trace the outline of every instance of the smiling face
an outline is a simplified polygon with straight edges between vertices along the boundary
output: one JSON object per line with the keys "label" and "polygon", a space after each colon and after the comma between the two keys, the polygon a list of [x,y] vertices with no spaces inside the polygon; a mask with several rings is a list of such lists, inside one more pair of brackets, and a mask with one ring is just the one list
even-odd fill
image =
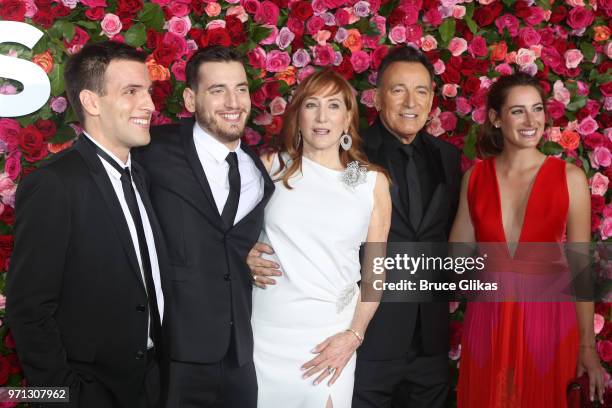
{"label": "smiling face", "polygon": [[341,137],[349,128],[351,115],[341,93],[327,95],[321,93],[305,98],[300,107],[298,123],[302,136],[305,153],[315,150],[326,150],[331,149],[338,151]]}
{"label": "smiling face", "polygon": [[405,143],[410,143],[421,129],[425,126],[433,101],[433,85],[428,71],[422,64],[414,62],[394,62],[385,70],[376,94],[376,107],[382,121],[386,128],[398,137]]}
{"label": "smiling face", "polygon": [[498,115],[494,110],[490,110],[489,117],[494,126],[499,127],[504,137],[504,146],[512,145],[521,148],[529,148],[537,146],[543,134],[546,120],[544,104],[538,91],[534,87],[528,86],[515,86],[509,90],[505,102],[502,106]]}
{"label": "smiling face", "polygon": [[88,118],[89,123],[95,126],[98,131],[94,131],[102,136],[106,147],[120,156],[127,155],[129,148],[146,145],[150,142],[149,128],[151,115],[154,109],[154,105],[151,98],[151,82],[146,65],[140,62],[127,60],[114,60],[109,63],[104,75],[104,95],[100,95],[87,91],[83,91],[89,100],[95,99],[93,105],[88,103],[88,113],[93,115]]}
{"label": "smiling face", "polygon": [[195,91],[190,88],[186,88],[183,95],[186,109],[190,112],[195,113],[196,119],[200,126],[219,141],[227,145],[234,146],[242,135],[251,109],[251,104],[246,73],[242,64],[238,62],[206,62],[200,65],[198,72],[198,85]]}

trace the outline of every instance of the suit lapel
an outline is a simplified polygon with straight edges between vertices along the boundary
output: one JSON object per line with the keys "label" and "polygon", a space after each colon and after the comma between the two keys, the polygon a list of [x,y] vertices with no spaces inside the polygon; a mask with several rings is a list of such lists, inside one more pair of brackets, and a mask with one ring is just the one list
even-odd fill
{"label": "suit lapel", "polygon": [[82,156],[90,169],[91,174],[103,198],[105,204],[108,209],[130,265],[142,289],[145,290],[140,270],[131,236],[126,219],[108,175],[96,153],[87,143],[81,140],[77,140],[75,144],[75,148]]}
{"label": "suit lapel", "polygon": [[193,130],[194,120],[186,120],[181,122],[181,139],[187,160],[198,182],[212,209],[211,213],[214,214],[217,222],[222,224],[223,222],[218,210],[208,181],[197,153],[193,136]]}

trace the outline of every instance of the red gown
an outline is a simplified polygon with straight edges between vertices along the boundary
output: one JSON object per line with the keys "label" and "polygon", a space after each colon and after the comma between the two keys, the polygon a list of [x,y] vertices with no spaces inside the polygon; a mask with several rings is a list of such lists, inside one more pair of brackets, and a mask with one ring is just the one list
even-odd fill
{"label": "red gown", "polygon": [[[537,408],[560,408],[566,406],[566,387],[568,380],[575,376],[579,341],[575,304],[571,302],[544,303],[506,302],[495,303],[473,302],[468,304],[464,323],[458,386],[458,408],[494,408],[498,407]],[[526,207],[523,225],[520,234],[519,243],[534,242],[562,242],[564,238],[569,202],[564,161],[553,157],[548,157],[536,175]],[[477,242],[506,242],[502,221],[500,196],[495,167],[495,160],[491,158],[478,163],[474,166],[468,185],[468,204]]]}

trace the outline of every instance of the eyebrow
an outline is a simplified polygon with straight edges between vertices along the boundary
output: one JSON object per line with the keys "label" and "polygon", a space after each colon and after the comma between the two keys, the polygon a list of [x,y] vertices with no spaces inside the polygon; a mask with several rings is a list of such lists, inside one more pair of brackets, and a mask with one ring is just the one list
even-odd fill
{"label": "eyebrow", "polygon": [[[507,108],[509,109],[520,108],[524,108],[527,106],[525,105],[513,105],[509,107]],[[532,105],[532,107],[535,106],[542,105],[543,107],[543,103],[542,102],[538,102],[538,103]]]}
{"label": "eyebrow", "polygon": [[[143,84],[128,84],[124,86],[123,85],[122,89],[135,88],[143,88],[147,87]],[[150,87],[152,86],[151,84]]]}
{"label": "eyebrow", "polygon": [[[209,90],[216,88],[227,88],[229,87],[228,84],[212,84],[206,89]],[[237,83],[236,87],[248,86],[248,83],[246,82],[242,82],[238,84]]]}

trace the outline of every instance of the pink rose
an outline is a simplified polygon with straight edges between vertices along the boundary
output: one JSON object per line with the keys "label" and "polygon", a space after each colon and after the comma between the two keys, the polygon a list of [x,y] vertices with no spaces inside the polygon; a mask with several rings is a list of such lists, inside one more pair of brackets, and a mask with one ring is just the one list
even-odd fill
{"label": "pink rose", "polygon": [[15,205],[15,194],[17,186],[9,177],[5,172],[0,177],[0,197],[3,203],[12,207],[16,206]]}
{"label": "pink rose", "polygon": [[487,113],[485,107],[481,107],[477,109],[475,109],[472,113],[472,120],[477,123],[482,125],[485,121]]}
{"label": "pink rose", "polygon": [[541,58],[543,63],[549,67],[553,69],[557,68],[562,64],[562,60],[561,56],[557,50],[553,47],[545,47],[541,53]]}
{"label": "pink rose", "polygon": [[18,150],[14,150],[7,158],[5,164],[5,171],[12,180],[16,180],[18,178],[21,171],[21,152]]}
{"label": "pink rose", "polygon": [[510,14],[505,14],[499,17],[495,20],[495,24],[500,34],[503,34],[504,28],[506,28],[512,37],[518,36],[519,22],[518,18]]}
{"label": "pink rose", "polygon": [[555,99],[552,99],[548,101],[547,106],[547,111],[550,116],[554,119],[558,119],[562,118],[565,114],[565,105],[561,102]]}
{"label": "pink rose", "polygon": [[107,5],[106,0],[81,0],[80,2],[90,8],[101,7],[107,7]]}
{"label": "pink rose", "polygon": [[360,0],[362,1],[358,1],[353,7],[353,10],[356,16],[362,18],[367,17],[370,13],[370,3],[366,1]]}
{"label": "pink rose", "polygon": [[565,62],[566,67],[570,69],[577,68],[579,64],[580,64],[584,57],[581,51],[577,49],[569,49],[571,50],[567,50],[564,54]]}
{"label": "pink rose", "polygon": [[434,36],[429,35],[425,35],[421,40],[421,49],[426,52],[431,51],[437,48],[437,41]]}
{"label": "pink rose", "polygon": [[313,35],[324,27],[325,23],[325,22],[322,17],[317,16],[313,16],[307,21],[306,26],[307,33],[310,35]]}
{"label": "pink rose", "polygon": [[467,50],[467,42],[466,40],[462,38],[454,37],[454,38],[450,40],[448,47],[448,48],[453,56],[457,57]]}
{"label": "pink rose", "polygon": [[535,76],[537,74],[538,70],[538,66],[534,63],[530,63],[530,64],[520,66],[519,70],[521,71],[519,72],[525,73],[531,76]]}
{"label": "pink rose", "polygon": [[[461,355],[461,344],[460,344],[455,347],[451,348],[448,355],[450,360],[457,361],[460,359]],[[486,1],[490,1],[488,0],[479,0],[479,2]]]}
{"label": "pink rose", "polygon": [[381,36],[385,36],[386,34],[386,18],[382,16],[378,15],[374,15],[370,20],[370,22],[373,22],[376,26]]}
{"label": "pink rose", "polygon": [[51,99],[50,106],[53,111],[57,113],[61,113],[65,111],[67,107],[67,102],[66,98],[59,96],[61,97],[54,97]]}
{"label": "pink rose", "polygon": [[361,95],[360,102],[364,105],[370,108],[376,107],[375,106],[375,101],[376,89],[370,89],[363,91]]}
{"label": "pink rose", "polygon": [[226,12],[226,17],[230,16],[234,16],[238,18],[242,23],[244,23],[248,21],[248,14],[247,14],[245,9],[241,6],[233,6],[229,8],[228,8]]}
{"label": "pink rose", "polygon": [[222,11],[221,6],[219,3],[213,2],[211,2],[206,4],[205,11],[206,15],[210,17],[214,17],[218,16],[221,12]]}
{"label": "pink rose", "polygon": [[327,30],[321,30],[311,37],[320,45],[324,45],[328,42],[327,41],[331,36],[331,32]]}
{"label": "pink rose", "polygon": [[571,97],[569,90],[565,87],[562,81],[558,80],[554,82],[553,89],[553,98],[562,103],[566,106],[569,104]]}
{"label": "pink rose", "polygon": [[309,65],[299,70],[297,75],[298,79],[298,83],[302,81],[308,77],[315,72],[316,72],[316,70],[313,66]]}
{"label": "pink rose", "polygon": [[434,62],[433,67],[434,65],[434,71],[436,75],[440,75],[444,73],[446,69],[445,63],[440,59],[438,59]]}
{"label": "pink rose", "polygon": [[314,61],[315,65],[322,66],[326,66],[331,65],[335,58],[334,48],[329,44],[324,46],[318,45],[314,46]]}
{"label": "pink rose", "polygon": [[592,195],[604,196],[607,191],[608,187],[609,181],[608,177],[596,171],[595,175],[589,180]]}
{"label": "pink rose", "polygon": [[513,68],[507,63],[502,63],[495,67],[495,71],[498,72],[503,75],[511,75],[513,72]]}
{"label": "pink rose", "polygon": [[17,88],[13,85],[9,83],[5,83],[5,84],[0,85],[0,95],[14,95],[18,93]]}
{"label": "pink rose", "polygon": [[255,14],[254,21],[260,24],[267,25],[271,25],[275,26],[277,24],[280,11],[277,5],[270,1],[266,0],[261,3],[259,8]]}
{"label": "pink rose", "polygon": [[406,28],[402,25],[397,25],[393,27],[392,27],[390,31],[389,32],[389,40],[390,40],[392,44],[400,44],[405,42],[406,40]]}
{"label": "pink rose", "polygon": [[539,45],[541,38],[537,31],[530,27],[524,27],[519,32],[519,36],[522,46],[527,47],[534,45]]}
{"label": "pink rose", "polygon": [[347,30],[345,28],[341,27],[339,27],[334,37],[334,41],[338,43],[342,43],[347,39],[349,34]]}
{"label": "pink rose", "polygon": [[594,132],[598,129],[598,124],[590,115],[586,117],[579,123],[579,124],[576,130],[582,135],[586,135],[590,134]]}
{"label": "pink rose", "polygon": [[345,26],[349,24],[350,16],[350,15],[347,10],[342,9],[338,9],[334,15],[338,26]]}
{"label": "pink rose", "polygon": [[455,114],[451,112],[445,111],[440,114],[439,117],[441,123],[441,127],[446,131],[452,131],[456,128],[457,122],[457,118]]}
{"label": "pink rose", "polygon": [[189,16],[179,17],[174,16],[165,24],[169,32],[184,38],[191,28],[191,22]]}
{"label": "pink rose", "polygon": [[566,20],[568,25],[574,29],[577,30],[588,27],[594,21],[594,16],[592,12],[584,7],[578,6],[580,7],[575,7],[569,12]]}
{"label": "pink rose", "polygon": [[550,15],[550,11],[546,11],[540,7],[536,6],[530,6],[529,9],[530,14],[524,18],[524,22],[529,25],[532,26],[540,24],[543,21],[548,19]]}
{"label": "pink rose", "polygon": [[590,158],[591,164],[593,168],[609,167],[612,162],[612,156],[608,148],[601,146],[595,148],[590,154]]}
{"label": "pink rose", "polygon": [[561,138],[561,131],[559,127],[550,127],[545,131],[545,135],[546,139],[555,142],[559,142]]}
{"label": "pink rose", "polygon": [[111,13],[107,13],[104,17],[101,23],[101,27],[105,35],[110,38],[121,32],[122,26],[120,19],[117,15]]}
{"label": "pink rose", "polygon": [[600,357],[604,362],[608,362],[612,361],[612,341],[606,340],[602,340],[597,342],[597,351]]}
{"label": "pink rose", "polygon": [[277,50],[273,50],[267,55],[266,62],[266,70],[270,72],[282,72],[286,70],[289,65],[291,61],[289,56],[286,52]]}
{"label": "pink rose", "polygon": [[405,14],[404,18],[402,22],[405,25],[413,25],[417,23],[419,18],[419,11],[420,11],[416,4],[411,4],[410,2],[406,2],[406,3],[402,8]]}
{"label": "pink rose", "polygon": [[370,56],[367,52],[359,50],[353,53],[350,58],[351,63],[356,73],[361,73],[368,69],[371,61]]}
{"label": "pink rose", "polygon": [[21,131],[21,126],[16,120],[7,118],[0,118],[0,139],[5,145],[7,151],[11,152],[17,149],[18,144],[19,140],[19,135]]}
{"label": "pink rose", "polygon": [[612,217],[609,217],[604,219],[600,226],[600,227],[599,231],[601,236],[601,239],[604,240],[608,239],[612,237]]}
{"label": "pink rose", "polygon": [[270,110],[272,115],[277,116],[281,115],[284,113],[287,103],[285,99],[280,96],[276,96],[271,102],[270,105]]}
{"label": "pink rose", "polygon": [[[589,85],[586,83],[582,81],[577,81],[577,94],[580,96],[587,96],[589,93]],[[589,102],[591,101],[590,99]]]}
{"label": "pink rose", "polygon": [[437,137],[445,133],[445,130],[442,128],[440,119],[436,116],[434,116],[429,122],[429,123],[426,128],[426,131],[431,135]]}
{"label": "pink rose", "polygon": [[450,301],[449,304],[449,313],[453,313],[458,309],[460,302],[454,301]]}
{"label": "pink rose", "polygon": [[442,17],[439,10],[436,8],[432,8],[428,10],[423,14],[423,21],[424,21],[435,27],[438,27],[442,22]]}
{"label": "pink rose", "polygon": [[247,57],[251,66],[257,69],[264,69],[266,62],[266,53],[264,49],[260,47],[257,47],[247,53]]}
{"label": "pink rose", "polygon": [[260,134],[256,131],[250,128],[251,127],[246,127],[244,133],[243,137],[247,145],[254,146],[258,145],[261,140],[262,139]]}
{"label": "pink rose", "polygon": [[452,14],[453,18],[458,19],[463,19],[466,13],[466,9],[465,6],[455,5],[452,10]]}
{"label": "pink rose", "polygon": [[444,84],[442,88],[442,95],[447,98],[452,98],[456,96],[457,94],[458,85],[456,84]]}
{"label": "pink rose", "polygon": [[266,25],[265,27],[267,27],[271,29],[270,35],[259,43],[259,44],[264,45],[270,45],[275,43],[278,32],[278,28],[275,26]]}
{"label": "pink rose", "polygon": [[472,108],[467,98],[463,97],[460,97],[456,98],[456,112],[462,115],[466,115],[470,113],[472,109]]}
{"label": "pink rose", "polygon": [[186,63],[183,59],[177,61],[172,65],[171,70],[176,80],[181,81],[185,81],[186,79],[185,73]]}
{"label": "pink rose", "polygon": [[526,66],[534,63],[536,58],[534,52],[529,49],[524,48],[520,48],[517,53],[516,59],[516,63],[520,66]]}
{"label": "pink rose", "polygon": [[188,4],[181,2],[177,1],[173,1],[168,5],[167,9],[172,16],[181,17],[187,16],[190,12],[191,11],[190,6],[190,4]]}
{"label": "pink rose", "polygon": [[284,50],[284,49],[288,47],[295,38],[295,34],[288,28],[286,27],[282,27],[278,34],[276,38],[276,43],[280,49]]}
{"label": "pink rose", "polygon": [[488,55],[488,50],[487,46],[486,41],[482,36],[474,36],[468,48],[469,52],[474,57],[482,57]]}
{"label": "pink rose", "polygon": [[258,13],[260,6],[260,2],[257,0],[244,0],[242,4],[242,5],[247,13],[250,14],[254,15],[254,14]]}
{"label": "pink rose", "polygon": [[266,126],[272,123],[273,119],[272,114],[266,111],[263,111],[262,113],[258,115],[253,119],[253,123],[259,126]]}
{"label": "pink rose", "polygon": [[[327,11],[329,7],[326,0],[313,0],[311,5],[315,14],[321,14]],[[337,7],[335,4],[332,6]]]}
{"label": "pink rose", "polygon": [[306,66],[310,63],[311,59],[310,56],[307,51],[301,48],[300,47],[293,55],[293,59],[292,57],[293,65],[297,68],[302,68]]}
{"label": "pink rose", "polygon": [[414,24],[416,25],[411,25],[406,27],[406,43],[411,43],[415,44],[414,47],[417,48],[416,45],[423,35],[423,31],[421,26]]}

